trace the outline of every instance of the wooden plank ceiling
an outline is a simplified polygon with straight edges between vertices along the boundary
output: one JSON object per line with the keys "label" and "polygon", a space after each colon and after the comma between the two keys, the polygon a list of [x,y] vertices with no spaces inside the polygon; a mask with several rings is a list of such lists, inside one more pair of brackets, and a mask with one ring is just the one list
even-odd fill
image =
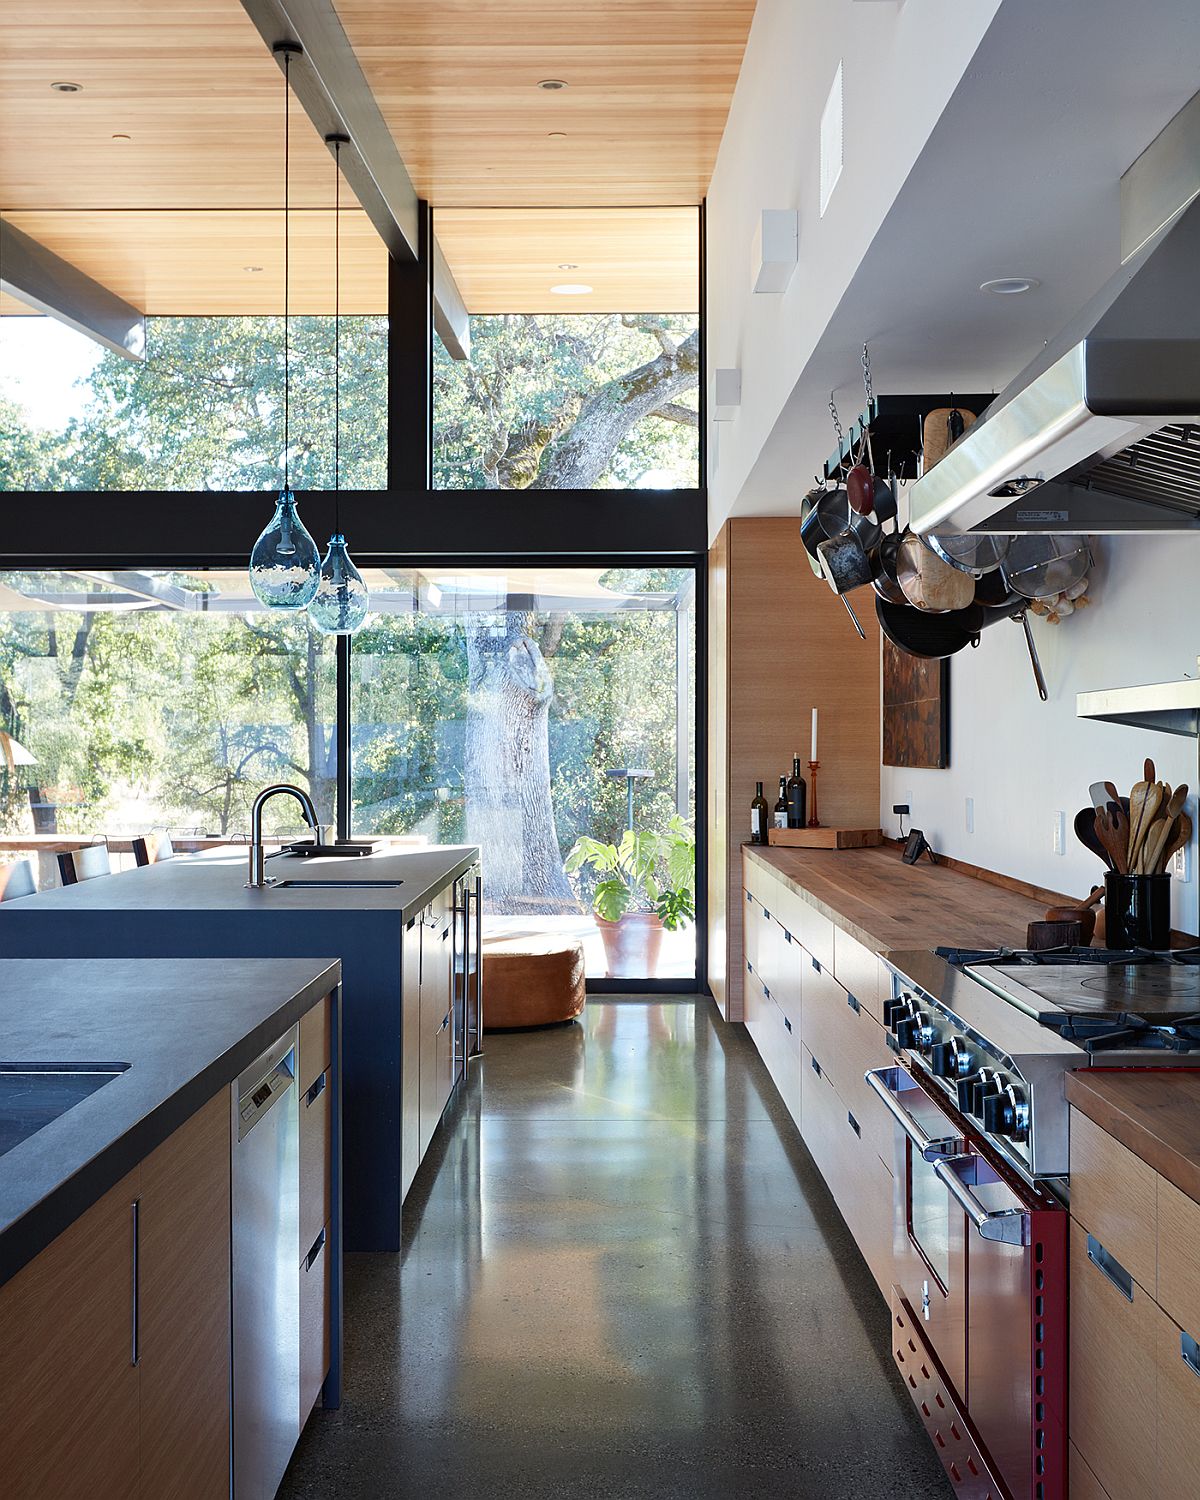
{"label": "wooden plank ceiling", "polygon": [[[338,0],[337,11],[419,192],[433,202],[442,249],[472,312],[690,311],[697,306],[696,206],[706,192],[755,0],[604,0],[574,8],[540,0]],[[17,226],[151,315],[277,312],[282,308],[283,80],[238,0],[3,0],[5,45],[0,51],[0,206]],[[298,106],[291,111],[293,312],[325,312],[331,307],[333,171],[328,153]],[[350,312],[383,312],[387,304],[385,256],[360,211],[343,214],[343,306]],[[565,281],[593,287],[587,295],[565,298],[549,291]],[[543,78],[563,79],[564,90],[539,90]],[[82,86],[71,94],[51,88],[62,80]]]}

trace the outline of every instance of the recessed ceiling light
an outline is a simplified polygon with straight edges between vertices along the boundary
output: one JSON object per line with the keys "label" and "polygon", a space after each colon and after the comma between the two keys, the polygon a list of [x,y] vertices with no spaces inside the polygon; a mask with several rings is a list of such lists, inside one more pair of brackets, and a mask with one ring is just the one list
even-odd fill
{"label": "recessed ceiling light", "polygon": [[263,266],[259,265],[247,265],[242,268],[246,273],[259,273],[263,271]]}
{"label": "recessed ceiling light", "polygon": [[1037,279],[1024,277],[1003,277],[986,281],[980,285],[980,291],[1002,295],[1015,295],[1027,292],[1041,284]]}
{"label": "recessed ceiling light", "polygon": [[593,290],[592,286],[580,283],[564,283],[550,287],[550,291],[554,294],[564,296],[578,296],[590,294]]}
{"label": "recessed ceiling light", "polygon": [[578,269],[578,263],[558,263],[558,269],[566,271],[567,270],[571,270]]}
{"label": "recessed ceiling light", "polygon": [[566,139],[566,132],[560,131],[553,131],[548,133],[548,138],[555,139]]}
{"label": "recessed ceiling light", "polygon": [[566,88],[568,85],[565,80],[549,78],[538,81],[537,87],[547,91],[556,91]]}
{"label": "recessed ceiling light", "polygon": [[76,82],[66,81],[55,81],[50,84],[51,90],[63,93],[74,93],[82,91],[82,85]]}
{"label": "recessed ceiling light", "polygon": [[130,142],[132,139],[131,135],[124,133],[114,133],[111,138],[113,141],[120,142]]}

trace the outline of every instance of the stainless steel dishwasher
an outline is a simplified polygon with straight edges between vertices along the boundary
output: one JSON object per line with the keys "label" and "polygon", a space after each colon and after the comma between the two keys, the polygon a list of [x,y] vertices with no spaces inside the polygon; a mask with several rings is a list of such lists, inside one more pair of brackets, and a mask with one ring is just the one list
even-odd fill
{"label": "stainless steel dishwasher", "polygon": [[232,1090],[233,1157],[232,1176],[233,1500],[272,1500],[297,1442],[300,1429],[299,1406],[299,1118],[296,1067],[297,1028],[293,1028],[240,1076]]}

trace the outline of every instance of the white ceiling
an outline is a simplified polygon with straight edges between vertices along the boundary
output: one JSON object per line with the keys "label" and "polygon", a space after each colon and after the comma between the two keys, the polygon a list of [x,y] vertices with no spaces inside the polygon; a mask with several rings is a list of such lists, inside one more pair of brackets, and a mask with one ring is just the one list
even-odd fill
{"label": "white ceiling", "polygon": [[[865,257],[769,436],[734,506],[734,515],[796,511],[808,477],[834,446],[826,402],[835,388],[844,421],[864,405],[859,360],[863,340],[870,342],[875,392],[999,390],[1119,266],[1119,180],[1122,173],[1200,86],[1200,4],[1195,0],[1006,0]],[[989,277],[1034,276],[1042,285],[1021,297],[1002,297],[978,292]]]}

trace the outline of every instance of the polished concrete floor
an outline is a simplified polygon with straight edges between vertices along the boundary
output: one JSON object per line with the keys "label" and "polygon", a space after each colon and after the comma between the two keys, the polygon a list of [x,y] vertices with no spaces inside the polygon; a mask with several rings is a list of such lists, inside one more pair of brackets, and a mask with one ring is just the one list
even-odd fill
{"label": "polished concrete floor", "polygon": [[491,1037],[409,1197],[404,1254],[349,1256],[346,1271],[346,1376],[343,1408],[313,1413],[280,1493],[285,1497],[481,1497],[574,1500],[692,1497],[945,1497],[951,1491],[889,1359],[886,1307],[742,1028],[721,1024],[708,1000],[673,1003],[592,999],[581,1025]]}

